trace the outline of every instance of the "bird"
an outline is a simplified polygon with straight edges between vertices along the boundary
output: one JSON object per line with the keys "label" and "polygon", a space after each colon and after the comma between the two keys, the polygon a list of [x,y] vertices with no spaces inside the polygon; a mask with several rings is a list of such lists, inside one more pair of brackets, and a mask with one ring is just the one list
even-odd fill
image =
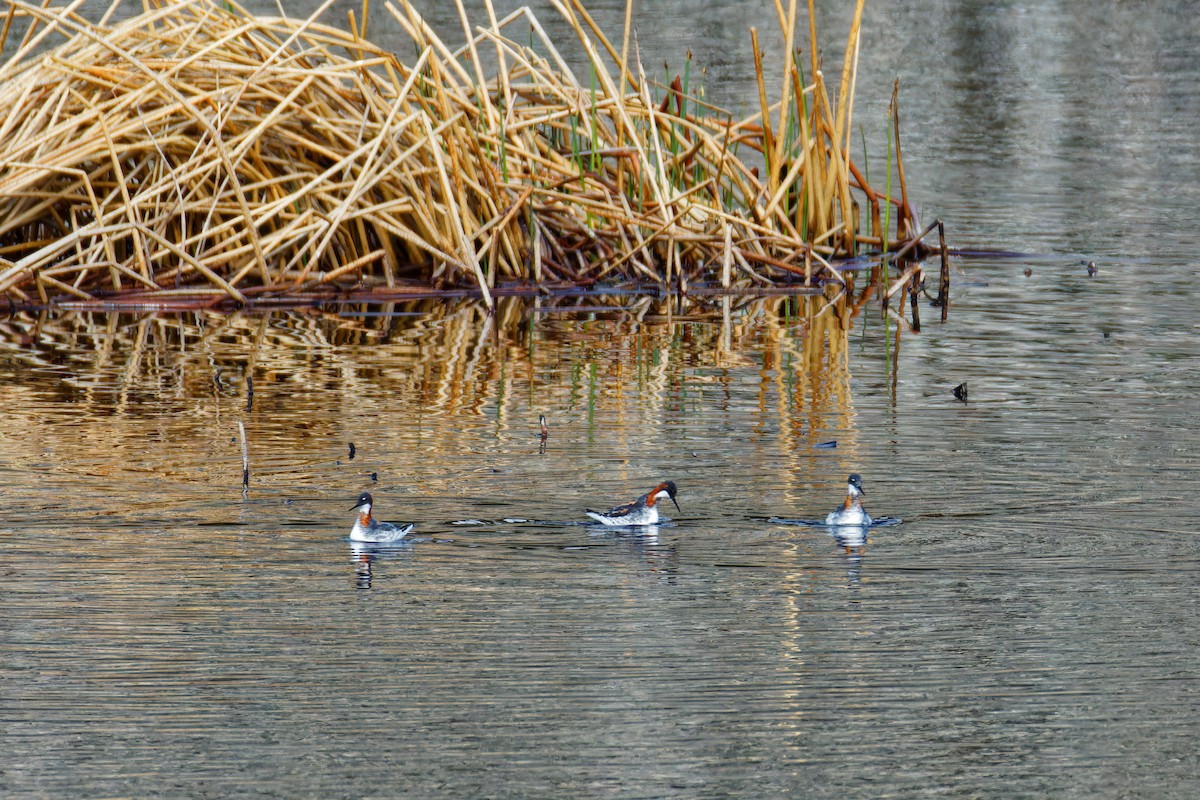
{"label": "bird", "polygon": [[382,543],[389,543],[401,541],[415,527],[414,523],[405,523],[397,524],[375,521],[372,516],[373,499],[370,493],[364,492],[359,495],[356,503],[350,508],[359,512],[350,535],[351,541]]}
{"label": "bird", "polygon": [[631,503],[618,506],[604,512],[599,512],[589,509],[585,511],[588,516],[601,524],[613,526],[655,525],[659,520],[659,512],[656,504],[658,500],[665,497],[670,499],[680,511],[676,498],[677,492],[676,484],[671,481],[664,481],[649,492]]}
{"label": "bird", "polygon": [[863,527],[872,525],[872,519],[862,505],[860,498],[865,493],[862,487],[861,476],[855,473],[848,476],[847,483],[847,495],[842,505],[828,514],[825,520],[825,525],[836,526],[858,526]]}

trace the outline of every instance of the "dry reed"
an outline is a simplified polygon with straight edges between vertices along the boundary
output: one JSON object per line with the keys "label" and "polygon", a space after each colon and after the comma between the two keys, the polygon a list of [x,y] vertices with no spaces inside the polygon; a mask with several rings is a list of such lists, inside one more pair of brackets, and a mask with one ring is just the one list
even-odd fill
{"label": "dry reed", "polygon": [[[848,156],[862,1],[858,1],[834,104],[819,67],[810,0],[811,83],[805,85],[793,37],[797,0],[777,7],[785,35],[784,80],[773,103],[752,30],[761,108],[742,122],[702,102],[677,78],[668,86],[655,86],[629,58],[629,14],[619,53],[577,0],[552,0],[572,28],[591,75],[582,82],[528,8],[499,20],[488,2],[488,24],[476,27],[467,45],[454,50],[435,34],[408,0],[385,4],[415,46],[410,65],[370,42],[352,14],[346,31],[319,21],[331,0],[306,20],[258,17],[231,3],[146,1],[140,14],[119,22],[117,0],[97,23],[86,22],[73,9],[9,0],[0,45],[10,52],[0,72],[0,289],[11,303],[249,304],[320,295],[352,286],[472,287],[490,307],[494,288],[517,281],[546,287],[645,282],[681,289],[703,283],[729,288],[841,279],[830,258],[854,254],[862,243],[895,249],[881,225],[880,204],[895,204],[897,241],[915,235],[908,206],[872,190]],[[861,232],[857,196],[866,199],[869,221]],[[495,62],[496,75],[485,77],[481,51]],[[519,44],[509,32],[519,28],[529,44]]]}

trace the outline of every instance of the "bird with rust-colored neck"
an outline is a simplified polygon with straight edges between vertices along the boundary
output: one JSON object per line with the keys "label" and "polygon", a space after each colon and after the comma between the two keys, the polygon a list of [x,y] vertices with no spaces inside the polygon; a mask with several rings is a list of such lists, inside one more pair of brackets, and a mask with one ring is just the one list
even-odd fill
{"label": "bird with rust-colored neck", "polygon": [[651,525],[658,523],[659,515],[657,501],[662,498],[669,498],[680,511],[676,498],[677,492],[676,484],[671,481],[664,481],[649,492],[631,503],[618,506],[604,512],[600,512],[588,509],[585,513],[592,519],[602,524],[612,526],[628,526]]}
{"label": "bird with rust-colored neck", "polygon": [[396,524],[378,521],[372,518],[373,499],[369,492],[362,492],[351,509],[359,512],[350,535],[351,541],[379,543],[389,543],[401,541],[414,527],[414,523],[406,523]]}
{"label": "bird with rust-colored neck", "polygon": [[825,525],[838,526],[868,526],[872,524],[872,520],[862,505],[860,497],[865,493],[862,487],[861,476],[857,473],[849,475],[847,485],[847,495],[842,505],[826,516]]}

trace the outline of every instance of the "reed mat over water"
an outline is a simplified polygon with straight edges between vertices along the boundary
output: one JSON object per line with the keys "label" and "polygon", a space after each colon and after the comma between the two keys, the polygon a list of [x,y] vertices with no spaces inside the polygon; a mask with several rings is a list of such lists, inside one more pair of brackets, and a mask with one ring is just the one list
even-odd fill
{"label": "reed mat over water", "polygon": [[82,0],[56,7],[6,0],[0,48],[0,290],[12,306],[123,305],[190,306],[314,301],[368,291],[381,297],[468,287],[489,306],[497,289],[655,286],[685,292],[696,283],[736,292],[776,284],[814,285],[843,279],[830,260],[855,255],[861,247],[894,251],[917,237],[897,157],[900,200],[872,190],[848,156],[862,0],[857,5],[834,103],[821,73],[809,0],[808,81],[796,41],[797,1],[776,8],[785,39],[782,87],[767,87],[756,30],[749,32],[758,73],[758,112],[744,121],[704,103],[686,75],[664,86],[648,80],[637,60],[629,18],[617,47],[600,31],[579,0],[552,0],[576,39],[571,61],[526,7],[498,20],[489,1],[486,25],[473,26],[460,4],[462,24],[474,37],[457,50],[439,38],[407,0],[384,4],[414,45],[406,61],[366,39],[367,7],[343,29],[321,20],[332,0],[307,19],[255,16],[233,3],[144,1],[130,12],[115,2],[93,23],[78,14]]}

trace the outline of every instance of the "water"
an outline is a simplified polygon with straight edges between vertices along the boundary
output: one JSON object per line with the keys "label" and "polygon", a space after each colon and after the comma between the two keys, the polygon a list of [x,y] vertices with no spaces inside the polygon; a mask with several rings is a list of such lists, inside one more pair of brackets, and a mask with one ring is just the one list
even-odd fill
{"label": "water", "polygon": [[[365,317],[352,308],[279,315],[49,315],[0,321],[0,444],[0,795],[7,797],[213,796],[618,797],[1194,797],[1200,787],[1196,662],[1200,663],[1195,500],[1200,478],[1193,271],[1198,148],[1188,129],[1200,98],[1195,20],[1167,6],[1118,12],[926,3],[922,8],[868,9],[867,25],[894,26],[896,38],[864,43],[860,120],[879,113],[872,90],[902,69],[908,184],[960,245],[1009,247],[1035,256],[956,260],[951,321],[896,335],[869,302],[858,315],[815,298],[687,305],[621,297],[623,309],[569,313],[538,301],[504,300],[492,321],[470,303],[420,303]],[[820,518],[837,503],[850,471],[862,473],[869,512],[903,518],[849,553],[822,529],[771,524],[769,517]],[[632,499],[667,477],[679,483],[682,513],[643,535],[583,527],[583,509]],[[416,542],[379,552],[356,552],[346,539],[360,491],[373,492],[381,519],[418,521]],[[744,30],[710,24],[693,48],[737,87]],[[684,35],[696,8],[671,6],[645,47]],[[253,474],[243,497],[237,421],[247,429]],[[536,432],[539,412],[550,420],[544,452]],[[965,380],[967,404],[950,395]]]}

